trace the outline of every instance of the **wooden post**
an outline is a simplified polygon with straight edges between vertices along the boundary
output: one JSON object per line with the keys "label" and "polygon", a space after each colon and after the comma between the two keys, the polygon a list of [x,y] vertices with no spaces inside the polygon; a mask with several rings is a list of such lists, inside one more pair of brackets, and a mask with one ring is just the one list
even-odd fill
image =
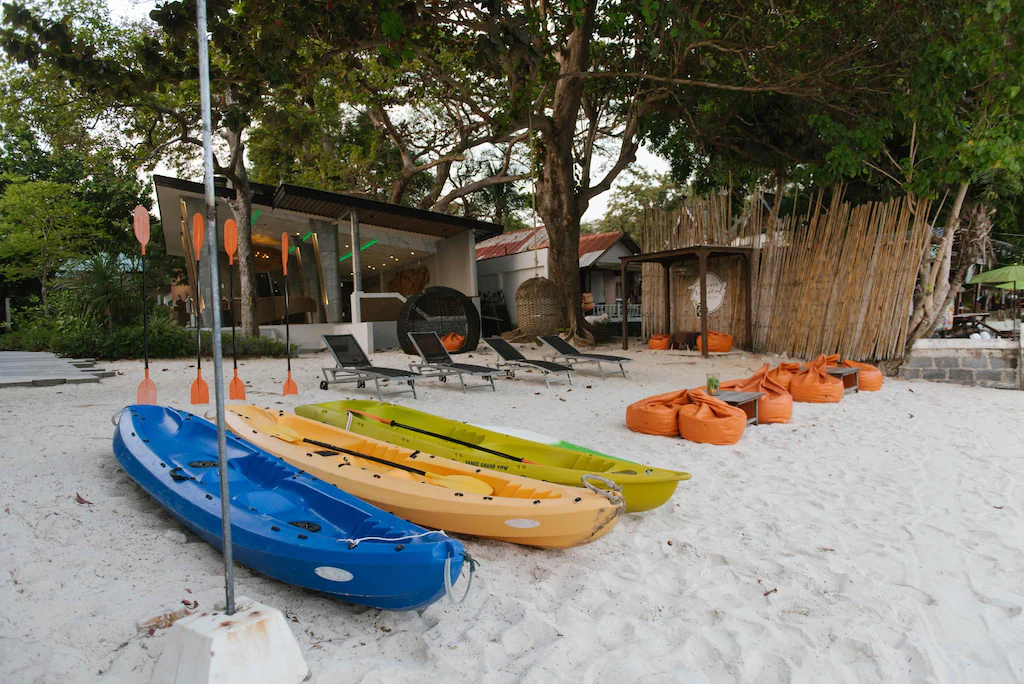
{"label": "wooden post", "polygon": [[753,314],[752,307],[753,297],[752,293],[753,287],[753,262],[751,252],[748,252],[743,255],[746,261],[747,268],[746,289],[746,306],[747,310],[746,327],[746,334],[750,350],[754,351],[752,332],[752,320]]}
{"label": "wooden post", "polygon": [[622,350],[628,350],[628,308],[629,286],[627,278],[627,259],[620,259],[622,292]]}
{"label": "wooden post", "polygon": [[672,331],[671,315],[672,311],[671,300],[671,262],[663,262],[663,266],[665,270],[665,287],[664,296],[665,318],[665,333],[671,335]]}
{"label": "wooden post", "polygon": [[707,277],[707,259],[708,257],[707,250],[698,250],[701,320],[702,354],[704,358],[709,358],[708,327],[707,296],[706,275]]}

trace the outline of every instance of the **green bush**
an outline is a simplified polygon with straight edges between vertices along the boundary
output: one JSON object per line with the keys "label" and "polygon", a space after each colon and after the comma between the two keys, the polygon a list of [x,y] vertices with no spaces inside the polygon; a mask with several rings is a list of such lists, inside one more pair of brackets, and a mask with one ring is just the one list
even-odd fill
{"label": "green bush", "polygon": [[40,325],[34,325],[0,335],[0,351],[51,351],[50,343],[54,333],[51,327]]}
{"label": "green bush", "polygon": [[[0,336],[0,350],[47,351],[73,358],[93,358],[109,360],[142,358],[144,341],[143,325],[122,326],[111,330],[100,327],[67,326],[59,328],[38,322],[33,325]],[[158,317],[151,322],[149,333],[149,354],[151,358],[188,358],[196,355],[195,333]],[[266,337],[253,338],[238,338],[237,343],[239,358],[271,357],[278,358],[285,356],[285,346],[282,342]],[[204,356],[212,355],[212,334],[204,331],[200,336]],[[230,332],[222,335],[223,356],[230,358],[232,349]],[[292,345],[294,355],[297,347]]]}

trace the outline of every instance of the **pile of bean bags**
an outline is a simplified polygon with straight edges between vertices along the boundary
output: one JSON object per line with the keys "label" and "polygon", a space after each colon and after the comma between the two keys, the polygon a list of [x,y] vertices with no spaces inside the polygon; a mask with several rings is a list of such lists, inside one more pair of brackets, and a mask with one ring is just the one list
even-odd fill
{"label": "pile of bean bags", "polygon": [[[708,331],[708,352],[727,352],[731,351],[733,343],[733,338],[730,334]],[[699,335],[697,338],[697,349],[703,351],[703,336]]]}
{"label": "pile of bean bags", "polygon": [[743,410],[729,405],[699,389],[673,392],[646,398],[627,407],[626,416],[627,427],[634,431],[662,436],[681,437],[690,441],[723,445],[737,443],[745,430],[747,417]]}
{"label": "pile of bean bags", "polygon": [[[792,418],[793,402],[836,403],[843,398],[845,390],[843,379],[828,375],[828,368],[840,366],[858,369],[859,390],[878,391],[883,383],[883,374],[876,366],[847,360],[840,361],[839,355],[821,355],[806,364],[781,363],[773,369],[766,363],[750,378],[721,382],[721,390],[765,393],[758,401],[758,423],[787,423]],[[742,436],[746,426],[747,417],[744,411],[710,395],[703,387],[690,390],[680,390],[646,398],[627,407],[626,424],[630,430],[647,434],[683,438],[694,442],[721,445],[735,444]]]}
{"label": "pile of bean bags", "polygon": [[[791,419],[793,407],[793,398],[785,387],[772,376],[773,372],[769,364],[765,364],[752,376],[745,379],[722,382],[720,386],[722,390],[727,390],[745,392],[763,392],[764,394],[758,401],[758,423],[787,423]],[[799,364],[784,364],[797,366]]]}

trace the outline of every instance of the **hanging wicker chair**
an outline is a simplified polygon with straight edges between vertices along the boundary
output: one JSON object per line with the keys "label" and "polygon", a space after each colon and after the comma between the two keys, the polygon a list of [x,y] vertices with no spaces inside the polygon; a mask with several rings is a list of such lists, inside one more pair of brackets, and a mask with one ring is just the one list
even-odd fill
{"label": "hanging wicker chair", "polygon": [[465,338],[462,348],[451,352],[460,353],[474,351],[479,344],[481,324],[479,313],[469,298],[457,290],[441,286],[433,286],[409,297],[400,311],[397,322],[397,332],[400,345],[404,352],[413,356],[417,353],[408,336],[408,332],[436,332],[440,338],[453,332]]}
{"label": "hanging wicker chair", "polygon": [[541,277],[535,277],[525,281],[518,289],[515,296],[519,337],[534,338],[540,335],[556,334],[562,322],[562,313],[558,288],[551,280]]}

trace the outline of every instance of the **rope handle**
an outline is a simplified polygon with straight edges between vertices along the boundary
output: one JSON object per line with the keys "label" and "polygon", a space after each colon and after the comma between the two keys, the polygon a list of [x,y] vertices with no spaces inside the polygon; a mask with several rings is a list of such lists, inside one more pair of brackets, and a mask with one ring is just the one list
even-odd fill
{"label": "rope handle", "polygon": [[453,585],[451,581],[450,565],[453,557],[449,554],[445,561],[444,572],[444,583],[447,595],[452,604],[456,605],[460,605],[465,602],[471,589],[472,581],[476,569],[479,564],[469,553],[464,553],[464,561],[469,564],[469,571],[466,589],[461,599],[455,600],[453,593]]}
{"label": "rope handle", "polygon": [[[587,473],[581,476],[581,480],[584,487],[608,499],[612,504],[617,506],[624,505],[625,501],[621,491],[621,486],[609,479],[593,473]],[[592,481],[596,481],[601,484],[605,485],[607,489],[596,486]]]}

